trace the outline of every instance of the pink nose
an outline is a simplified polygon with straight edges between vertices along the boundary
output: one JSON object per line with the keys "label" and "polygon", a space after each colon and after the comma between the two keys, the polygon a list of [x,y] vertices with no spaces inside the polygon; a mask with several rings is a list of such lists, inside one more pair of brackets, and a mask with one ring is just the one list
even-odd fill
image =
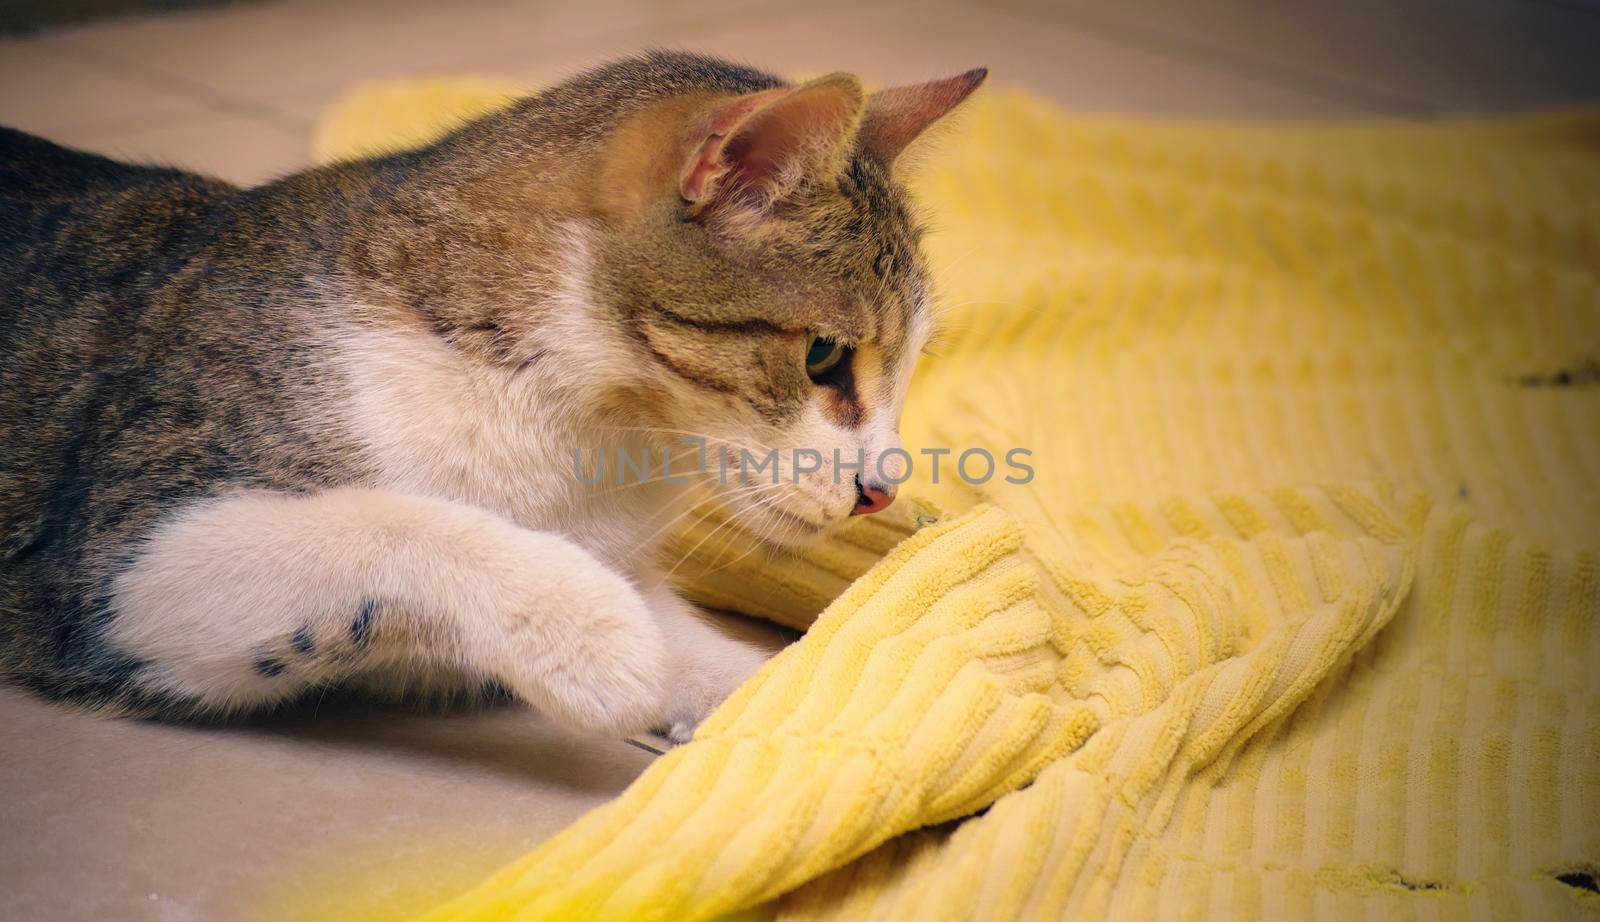
{"label": "pink nose", "polygon": [[863,483],[858,479],[856,484],[858,493],[856,504],[851,515],[866,515],[881,511],[889,506],[894,498],[895,485],[881,485],[873,483]]}

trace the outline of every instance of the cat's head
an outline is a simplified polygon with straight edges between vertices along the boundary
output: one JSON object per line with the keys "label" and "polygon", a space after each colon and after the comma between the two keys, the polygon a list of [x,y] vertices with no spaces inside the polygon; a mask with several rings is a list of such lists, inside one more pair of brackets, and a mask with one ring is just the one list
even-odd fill
{"label": "cat's head", "polygon": [[[918,224],[897,175],[895,160],[910,142],[969,95],[985,78],[981,68],[947,80],[865,94],[856,78],[845,74],[742,92],[706,90],[669,96],[635,111],[609,134],[592,175],[590,206],[597,231],[586,242],[585,297],[625,335],[627,374],[614,382],[617,411],[668,443],[694,434],[707,438],[707,470],[725,496],[753,530],[780,542],[802,539],[853,514],[877,511],[890,503],[908,462],[898,436],[902,402],[934,320]],[[778,472],[761,465],[775,451]]]}
{"label": "cat's head", "polygon": [[[712,482],[752,532],[780,543],[803,539],[852,515],[886,507],[909,462],[897,436],[903,399],[934,320],[920,229],[901,181],[906,146],[965,99],[986,77],[982,69],[930,83],[865,93],[856,77],[838,73],[795,85],[759,71],[691,54],[657,51],[593,70],[467,126],[429,149],[354,167],[382,192],[353,243],[352,276],[364,280],[360,296],[445,342],[470,378],[506,383],[508,414],[535,406],[536,442],[557,431],[538,420],[557,406],[599,424],[571,449],[589,453],[644,436],[682,456],[699,454],[683,437],[705,439],[704,481]],[[302,179],[336,185],[343,172]]]}

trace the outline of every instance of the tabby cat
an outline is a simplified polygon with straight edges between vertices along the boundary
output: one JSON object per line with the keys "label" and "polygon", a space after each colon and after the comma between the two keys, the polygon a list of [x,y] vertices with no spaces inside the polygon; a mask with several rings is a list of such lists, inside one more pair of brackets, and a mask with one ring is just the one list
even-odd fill
{"label": "tabby cat", "polygon": [[727,455],[748,446],[866,453],[865,473],[785,470],[777,485],[746,477],[713,484],[750,530],[789,543],[889,502],[895,477],[871,463],[896,446],[901,401],[932,321],[918,231],[893,165],[904,147],[979,86],[985,71],[865,95],[856,77],[838,73],[794,85],[762,72],[694,54],[657,52],[605,65],[466,125],[426,148],[315,169],[249,190],[174,169],[126,165],[0,128],[0,663],[9,676],[51,698],[115,712],[185,719],[264,710],[330,684],[409,690],[500,688],[569,726],[616,735],[659,726],[680,740],[763,661],[758,651],[719,633],[667,587],[653,542],[691,492],[674,482],[591,485],[573,471],[574,450],[621,444],[638,451],[694,434]]}

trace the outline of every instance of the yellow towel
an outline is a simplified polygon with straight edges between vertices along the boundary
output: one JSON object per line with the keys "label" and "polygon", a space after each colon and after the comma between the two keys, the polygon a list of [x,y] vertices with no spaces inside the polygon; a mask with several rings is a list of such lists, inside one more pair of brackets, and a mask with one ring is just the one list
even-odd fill
{"label": "yellow towel", "polygon": [[[796,624],[816,623],[710,719],[691,743],[665,754],[626,792],[428,919],[713,918],[883,919],[1140,918],[1544,918],[1600,913],[1600,392],[1600,115],[1583,113],[1504,121],[1283,126],[1073,119],[1019,92],[986,92],[914,183],[938,230],[930,241],[952,332],[920,371],[906,415],[908,446],[1028,447],[1037,475],[1029,485],[914,481],[897,517],[865,519],[803,556],[751,560],[707,518],[675,539],[696,597]],[[480,111],[503,91],[448,84],[357,93],[333,109],[318,134],[318,154],[330,159],[428,135],[453,112]]]}

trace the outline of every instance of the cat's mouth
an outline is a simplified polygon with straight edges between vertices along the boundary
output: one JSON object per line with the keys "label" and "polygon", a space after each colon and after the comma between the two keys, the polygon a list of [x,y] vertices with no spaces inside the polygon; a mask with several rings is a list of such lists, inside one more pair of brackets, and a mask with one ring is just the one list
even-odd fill
{"label": "cat's mouth", "polygon": [[844,517],[828,518],[819,513],[811,515],[774,503],[754,503],[745,506],[739,515],[746,523],[745,530],[761,543],[780,549],[790,549],[805,545],[841,522]]}
{"label": "cat's mouth", "polygon": [[817,534],[829,527],[833,523],[826,521],[816,521],[790,511],[774,507],[765,510],[774,517],[783,521],[797,531],[808,534]]}

